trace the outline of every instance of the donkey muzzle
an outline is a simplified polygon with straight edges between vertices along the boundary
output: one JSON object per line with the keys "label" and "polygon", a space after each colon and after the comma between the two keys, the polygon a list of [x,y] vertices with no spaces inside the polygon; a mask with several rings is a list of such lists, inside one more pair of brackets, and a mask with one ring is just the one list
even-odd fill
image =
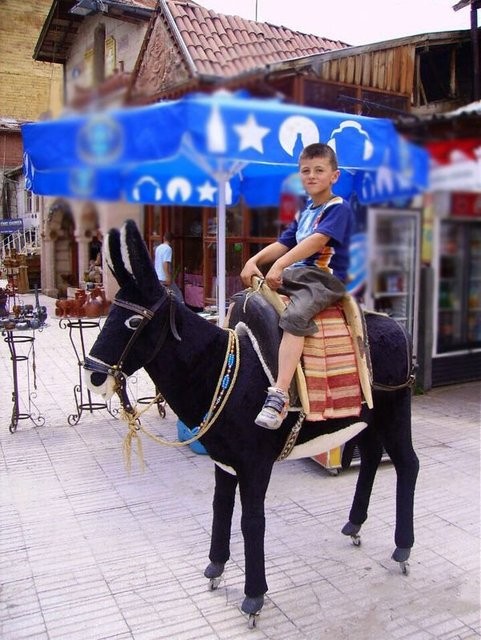
{"label": "donkey muzzle", "polygon": [[102,396],[104,400],[109,400],[114,394],[117,387],[117,383],[115,378],[113,369],[104,363],[91,357],[87,357],[84,362],[84,377],[87,388],[93,393]]}

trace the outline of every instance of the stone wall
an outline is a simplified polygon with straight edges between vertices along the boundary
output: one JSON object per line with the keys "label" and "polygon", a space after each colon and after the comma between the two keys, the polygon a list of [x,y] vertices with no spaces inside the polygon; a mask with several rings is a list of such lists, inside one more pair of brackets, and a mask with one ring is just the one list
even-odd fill
{"label": "stone wall", "polygon": [[1,0],[0,37],[0,115],[19,120],[37,120],[45,112],[58,113],[62,102],[62,66],[33,61],[34,48],[53,0],[38,0],[28,3],[16,0]]}

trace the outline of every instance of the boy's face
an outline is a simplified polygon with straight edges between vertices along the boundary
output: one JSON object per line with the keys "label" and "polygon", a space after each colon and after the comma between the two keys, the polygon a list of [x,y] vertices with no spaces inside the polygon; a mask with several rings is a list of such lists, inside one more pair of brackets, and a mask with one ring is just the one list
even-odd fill
{"label": "boy's face", "polygon": [[302,183],[306,191],[313,200],[322,200],[323,197],[330,195],[332,186],[338,179],[340,174],[339,170],[334,170],[328,158],[326,157],[316,157],[311,159],[301,159],[299,166],[299,170]]}

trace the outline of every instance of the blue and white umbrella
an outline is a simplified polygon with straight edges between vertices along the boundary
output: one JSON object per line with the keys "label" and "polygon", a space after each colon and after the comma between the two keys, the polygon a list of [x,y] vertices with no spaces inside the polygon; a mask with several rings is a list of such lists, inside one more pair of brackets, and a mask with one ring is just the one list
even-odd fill
{"label": "blue and white umbrella", "polygon": [[[102,200],[125,200],[131,202],[217,207],[218,221],[217,274],[225,275],[225,205],[236,203],[241,196],[252,206],[278,205],[282,184],[288,175],[297,172],[299,154],[304,146],[316,142],[327,142],[336,152],[343,176],[335,192],[347,197],[355,190],[360,202],[383,202],[419,193],[426,189],[428,177],[428,155],[424,150],[407,142],[398,134],[391,120],[358,116],[291,104],[275,99],[252,98],[243,93],[232,94],[222,91],[210,95],[191,94],[174,101],[166,101],[143,107],[125,108],[22,125],[26,187],[38,194]],[[225,277],[217,277],[219,317],[221,323],[225,312]]]}

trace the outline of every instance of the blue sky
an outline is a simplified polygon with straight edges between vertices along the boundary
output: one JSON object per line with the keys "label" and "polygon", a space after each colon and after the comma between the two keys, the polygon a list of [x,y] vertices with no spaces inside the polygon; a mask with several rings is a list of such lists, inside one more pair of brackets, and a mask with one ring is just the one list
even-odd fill
{"label": "blue sky", "polygon": [[[217,0],[196,0],[200,5],[221,13],[237,15],[249,19],[255,19],[256,3],[258,20],[288,27],[294,30],[340,40],[353,45],[372,43],[410,35],[470,28],[470,7],[455,12],[452,7],[458,0],[283,0]],[[478,11],[478,23],[481,23],[481,11]]]}

